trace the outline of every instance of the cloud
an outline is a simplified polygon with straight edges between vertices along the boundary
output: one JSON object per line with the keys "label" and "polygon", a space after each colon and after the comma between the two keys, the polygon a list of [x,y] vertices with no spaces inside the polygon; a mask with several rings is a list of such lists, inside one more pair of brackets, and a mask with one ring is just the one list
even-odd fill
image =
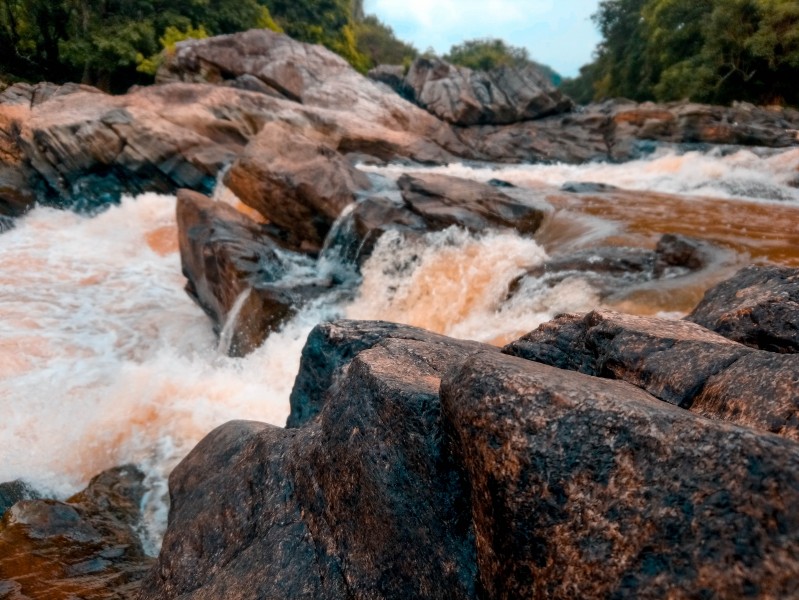
{"label": "cloud", "polygon": [[553,0],[366,0],[366,9],[394,28],[398,36],[412,43],[422,51],[431,46],[437,53],[445,53],[454,44],[469,39],[491,37],[502,38],[510,43],[528,48],[533,58],[551,65],[569,76],[575,74],[579,66],[590,60],[592,51],[598,40],[598,34],[589,19],[598,4],[598,0],[573,0],[557,2]]}

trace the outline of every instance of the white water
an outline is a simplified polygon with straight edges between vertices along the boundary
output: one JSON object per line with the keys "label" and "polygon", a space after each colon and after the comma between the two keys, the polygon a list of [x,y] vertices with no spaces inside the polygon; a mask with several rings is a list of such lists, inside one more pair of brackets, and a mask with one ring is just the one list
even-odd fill
{"label": "white water", "polygon": [[[338,316],[387,319],[422,326],[454,336],[501,343],[530,330],[559,312],[593,309],[599,302],[590,285],[579,279],[569,279],[550,289],[527,279],[522,290],[506,302],[509,282],[547,257],[537,242],[504,232],[477,237],[452,229],[413,243],[394,235],[385,236],[363,269],[364,278],[357,298],[343,305],[321,302],[304,310],[256,352],[241,360],[220,354],[207,317],[184,293],[176,240],[173,197],[147,194],[92,218],[39,207],[18,222],[17,228],[0,236],[0,405],[3,417],[0,423],[0,482],[21,478],[41,490],[63,498],[83,487],[90,477],[109,467],[131,462],[143,466],[153,491],[148,499],[153,552],[165,520],[165,478],[171,468],[212,428],[231,419],[253,419],[283,426],[288,412],[288,398],[306,335],[317,322]],[[496,177],[527,187],[576,180],[604,182],[627,187],[719,194],[719,186],[731,177],[776,186],[780,194],[797,194],[785,183],[796,174],[799,150],[764,159],[743,151],[731,156],[665,156],[627,165],[541,166],[474,169],[459,165],[440,169],[446,173],[484,180]],[[390,176],[401,169],[371,169]]]}
{"label": "white water", "polygon": [[[752,150],[742,149],[728,155],[722,155],[719,151],[703,152],[693,151],[680,154],[664,150],[658,151],[648,158],[619,164],[595,163],[580,165],[553,164],[548,165],[480,166],[457,165],[414,169],[418,171],[437,172],[482,181],[498,178],[521,187],[560,186],[568,182],[591,182],[608,184],[627,189],[721,198],[738,198],[765,201],[784,201],[799,202],[799,188],[789,185],[790,181],[799,182],[799,148],[760,157]],[[396,177],[411,170],[405,167],[377,167],[361,166],[363,170]]]}

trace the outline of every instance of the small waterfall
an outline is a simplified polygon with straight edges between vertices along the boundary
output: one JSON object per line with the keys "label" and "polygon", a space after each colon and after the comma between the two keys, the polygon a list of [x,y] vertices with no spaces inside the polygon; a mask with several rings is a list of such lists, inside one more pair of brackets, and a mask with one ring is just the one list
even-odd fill
{"label": "small waterfall", "polygon": [[226,317],[225,323],[219,335],[217,350],[218,354],[228,355],[241,311],[252,292],[252,288],[248,287],[238,295],[231,309],[228,313]]}

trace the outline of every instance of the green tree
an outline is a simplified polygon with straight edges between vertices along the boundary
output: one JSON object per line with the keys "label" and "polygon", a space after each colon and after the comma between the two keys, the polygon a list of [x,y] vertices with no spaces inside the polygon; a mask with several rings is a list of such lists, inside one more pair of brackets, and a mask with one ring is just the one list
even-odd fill
{"label": "green tree", "polygon": [[369,15],[356,23],[355,30],[357,41],[357,50],[368,59],[370,68],[382,64],[405,64],[418,56],[418,52],[413,46],[398,39],[391,28],[381,22],[374,15]]}
{"label": "green tree", "polygon": [[487,38],[471,40],[452,46],[450,50],[443,58],[453,64],[463,66],[475,70],[488,70],[503,66],[523,66],[531,63],[528,51],[524,48],[510,45],[503,40]]}

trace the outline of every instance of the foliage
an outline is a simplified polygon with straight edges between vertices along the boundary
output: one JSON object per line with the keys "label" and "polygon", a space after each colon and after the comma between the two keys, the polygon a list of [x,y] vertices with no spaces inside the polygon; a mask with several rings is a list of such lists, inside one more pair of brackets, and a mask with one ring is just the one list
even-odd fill
{"label": "foliage", "polygon": [[528,51],[524,48],[512,46],[500,39],[476,39],[467,41],[460,44],[454,45],[444,57],[448,62],[475,70],[480,70],[484,71],[503,66],[523,66],[531,63]]}
{"label": "foliage", "polygon": [[189,26],[185,31],[175,26],[168,26],[160,40],[162,50],[146,59],[140,52],[137,56],[137,71],[154,76],[164,60],[165,55],[173,53],[177,43],[188,39],[203,39],[209,37],[203,26],[196,28]]}
{"label": "foliage", "polygon": [[357,22],[355,28],[358,52],[367,58],[370,68],[383,64],[406,64],[418,56],[418,52],[413,46],[398,39],[391,28],[382,23],[374,16],[369,15]]}
{"label": "foliage", "polygon": [[795,83],[799,75],[799,2],[795,0],[602,0],[594,19],[603,37],[592,66],[582,69],[580,76],[567,84],[566,90],[577,90],[582,101],[592,89],[594,99],[613,96],[623,96],[638,100],[666,101],[686,98],[706,102],[725,103],[737,100],[799,104],[799,87]]}

